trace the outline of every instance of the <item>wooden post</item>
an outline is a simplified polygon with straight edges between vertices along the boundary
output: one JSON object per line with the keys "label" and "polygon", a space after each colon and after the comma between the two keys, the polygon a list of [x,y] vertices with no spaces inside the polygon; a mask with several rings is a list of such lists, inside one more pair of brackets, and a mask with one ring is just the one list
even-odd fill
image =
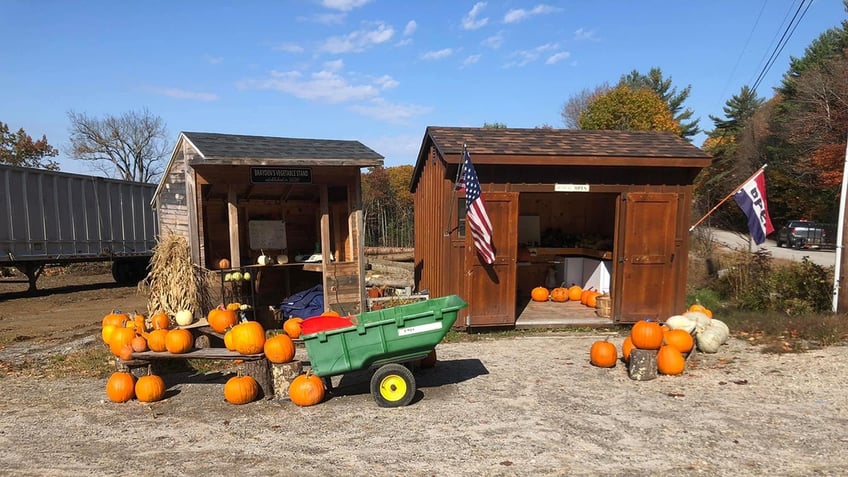
{"label": "wooden post", "polygon": [[264,399],[271,399],[274,395],[274,390],[273,383],[271,378],[270,363],[265,357],[261,359],[249,360],[244,361],[243,366],[243,373],[254,378],[262,391]]}
{"label": "wooden post", "polygon": [[302,363],[299,359],[288,363],[278,364],[271,364],[271,371],[275,396],[276,399],[289,399],[288,391],[292,381],[303,372]]}
{"label": "wooden post", "polygon": [[628,374],[630,378],[639,381],[654,380],[657,376],[657,350],[652,350],[632,349],[628,367]]}

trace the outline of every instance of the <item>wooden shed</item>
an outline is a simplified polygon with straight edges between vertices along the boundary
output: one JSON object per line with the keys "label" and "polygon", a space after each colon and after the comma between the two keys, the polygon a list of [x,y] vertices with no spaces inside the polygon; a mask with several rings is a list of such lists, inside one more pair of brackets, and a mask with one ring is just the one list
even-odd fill
{"label": "wooden shed", "polygon": [[[662,320],[684,310],[688,244],[694,177],[712,161],[709,155],[678,136],[664,132],[434,127],[427,127],[411,181],[415,210],[415,287],[437,297],[457,293],[469,303],[464,327],[510,327],[528,323],[630,323],[647,318]],[[485,203],[494,231],[495,264],[487,265],[481,260],[465,227],[465,197],[454,188],[465,145],[479,177]],[[608,317],[598,317],[596,312],[576,303],[546,303],[529,301],[532,288],[548,284],[594,288],[610,295],[611,309]]]}
{"label": "wooden shed", "polygon": [[[222,294],[231,293],[242,302],[251,302],[259,316],[292,294],[318,284],[323,284],[325,308],[344,313],[363,312],[364,295],[363,224],[360,174],[363,167],[382,166],[383,157],[358,141],[267,137],[182,131],[154,197],[161,234],[178,234],[188,239],[194,264],[223,274],[230,272],[251,272],[251,280],[234,284],[222,282]],[[263,266],[256,263],[263,254],[275,263]],[[229,260],[229,266],[221,267],[221,259]]]}

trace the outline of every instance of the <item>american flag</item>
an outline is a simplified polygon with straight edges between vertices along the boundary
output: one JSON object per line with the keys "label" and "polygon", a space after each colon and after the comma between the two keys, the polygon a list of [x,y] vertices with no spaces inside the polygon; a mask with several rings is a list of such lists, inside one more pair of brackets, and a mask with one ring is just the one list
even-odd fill
{"label": "american flag", "polygon": [[492,264],[495,260],[495,254],[492,243],[492,226],[485,208],[484,202],[481,196],[481,188],[477,174],[467,150],[465,150],[460,178],[457,184],[459,191],[464,188],[466,197],[466,223],[470,228],[476,249],[485,263]]}

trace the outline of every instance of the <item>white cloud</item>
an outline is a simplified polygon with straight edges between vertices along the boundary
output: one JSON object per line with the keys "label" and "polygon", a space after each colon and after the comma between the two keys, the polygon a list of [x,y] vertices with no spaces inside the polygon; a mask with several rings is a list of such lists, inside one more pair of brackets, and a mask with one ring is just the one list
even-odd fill
{"label": "white cloud", "polygon": [[481,18],[477,18],[480,13],[486,6],[488,2],[477,2],[462,20],[462,27],[467,30],[475,30],[485,26],[488,22],[488,17]]}
{"label": "white cloud", "polygon": [[552,55],[548,57],[545,63],[549,65],[557,63],[570,57],[570,52],[564,51],[566,52],[559,52]]}
{"label": "white cloud", "polygon": [[381,98],[374,98],[368,104],[360,105],[354,105],[349,108],[352,111],[367,117],[395,124],[402,124],[407,123],[412,119],[428,113],[433,109],[429,107],[410,104],[406,104],[408,105],[391,103]]}
{"label": "white cloud", "polygon": [[498,49],[503,45],[504,41],[504,36],[502,31],[494,35],[488,37],[481,42],[481,45],[494,49]]}
{"label": "white cloud", "polygon": [[219,96],[215,94],[211,93],[189,91],[177,88],[152,88],[151,90],[153,93],[177,99],[195,100],[196,101],[209,102],[218,100]]}
{"label": "white cloud", "polygon": [[323,13],[321,14],[317,14],[306,20],[325,25],[338,25],[343,24],[346,18],[346,13]]}
{"label": "white cloud", "polygon": [[555,43],[548,43],[529,50],[519,50],[514,52],[510,55],[511,61],[504,65],[505,68],[518,67],[522,67],[539,59],[542,54],[558,49],[559,45]]}
{"label": "white cloud", "polygon": [[403,36],[409,36],[413,34],[417,29],[417,24],[414,20],[410,20],[406,25],[404,29]]}
{"label": "white cloud", "polygon": [[412,38],[405,38],[395,44],[395,46],[401,47],[402,46],[406,46],[412,44],[413,42]]}
{"label": "white cloud", "polygon": [[587,30],[580,28],[574,32],[574,39],[580,41],[587,41],[585,40],[597,41],[594,30]]}
{"label": "white cloud", "polygon": [[325,71],[337,72],[342,70],[344,67],[344,62],[340,58],[336,60],[328,61],[323,64]]}
{"label": "white cloud", "polygon": [[404,134],[406,135],[388,136],[383,136],[372,139],[363,140],[368,146],[384,155],[385,159],[384,163],[386,167],[391,167],[401,165],[414,165],[417,159],[421,144],[422,136],[415,134]]}
{"label": "white cloud", "polygon": [[462,67],[466,67],[477,63],[481,59],[481,55],[479,54],[474,54],[476,55],[471,55],[465,58],[462,63]]}
{"label": "white cloud", "polygon": [[320,48],[323,51],[335,54],[350,52],[361,52],[374,45],[380,44],[388,41],[394,36],[394,29],[381,22],[376,24],[374,28],[370,30],[357,30],[346,35],[328,38]]}
{"label": "white cloud", "polygon": [[422,59],[427,60],[439,60],[447,57],[453,55],[453,49],[449,48],[443,48],[445,49],[428,51],[422,55]]}
{"label": "white cloud", "polygon": [[363,6],[370,2],[372,0],[322,0],[321,3],[323,7],[344,11],[349,11],[355,8]]}
{"label": "white cloud", "polygon": [[294,43],[286,42],[287,43],[282,43],[272,48],[276,51],[281,51],[289,53],[302,53],[304,50],[304,48],[298,44]]}
{"label": "white cloud", "polygon": [[562,9],[543,4],[539,4],[530,10],[520,9],[512,9],[507,12],[504,17],[503,22],[508,24],[522,21],[532,16],[553,13],[561,10]]}
{"label": "white cloud", "polygon": [[219,56],[220,57],[214,57],[206,54],[205,58],[208,63],[213,65],[222,63],[224,60],[224,58]]}
{"label": "white cloud", "polygon": [[376,97],[378,93],[377,89],[371,85],[353,85],[335,71],[325,69],[314,73],[305,78],[302,72],[296,71],[281,72],[272,71],[269,78],[244,80],[239,82],[238,86],[245,89],[274,90],[290,94],[301,99],[312,100],[333,104],[368,99]]}
{"label": "white cloud", "polygon": [[399,82],[388,75],[383,75],[375,80],[374,83],[378,85],[383,90],[396,88],[399,84]]}

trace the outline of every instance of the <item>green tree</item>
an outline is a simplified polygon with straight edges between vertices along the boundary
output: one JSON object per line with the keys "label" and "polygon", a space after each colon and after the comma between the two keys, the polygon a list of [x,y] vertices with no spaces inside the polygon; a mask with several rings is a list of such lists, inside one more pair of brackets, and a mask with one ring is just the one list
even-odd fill
{"label": "green tree", "polygon": [[750,118],[766,100],[760,97],[749,86],[745,85],[741,89],[739,93],[734,95],[727,101],[723,107],[725,119],[710,115],[709,118],[713,121],[715,129],[710,133],[710,137],[717,136],[737,136],[742,130]]}
{"label": "green tree", "polygon": [[165,124],[161,117],[152,115],[148,110],[126,112],[119,116],[107,115],[101,119],[72,111],[67,114],[71,123],[70,131],[71,154],[75,159],[94,162],[94,167],[108,176],[130,181],[147,182],[157,181],[164,169],[165,161],[170,154],[171,149]]}
{"label": "green tree", "polygon": [[508,128],[507,127],[506,123],[493,122],[495,123],[484,122],[483,127],[484,128],[504,129]]}
{"label": "green tree", "polygon": [[[842,21],[841,27],[835,27],[826,31],[805,48],[804,54],[801,58],[791,57],[788,71],[784,74],[779,91],[782,95],[791,98],[796,93],[796,81],[802,74],[811,68],[824,62],[836,56],[844,56],[844,52],[848,49],[848,19]],[[844,8],[848,13],[848,0],[843,0]]]}
{"label": "green tree", "polygon": [[633,89],[646,88],[657,94],[667,105],[674,119],[679,126],[681,136],[691,141],[694,136],[700,132],[699,119],[691,120],[694,113],[690,108],[684,108],[683,104],[691,93],[691,85],[688,85],[679,92],[676,87],[672,87],[672,77],[665,79],[660,67],[652,67],[646,76],[635,69],[630,73],[621,77],[618,85],[627,85]]}
{"label": "green tree", "polygon": [[39,140],[34,140],[22,128],[13,134],[7,124],[0,121],[0,163],[18,166],[51,170],[59,170],[59,164],[51,158],[58,155],[58,150],[49,144],[45,135]]}
{"label": "green tree", "polygon": [[579,125],[581,129],[607,130],[639,130],[670,131],[680,135],[680,127],[672,116],[667,104],[653,91],[646,89],[639,89],[635,90],[625,85],[619,86],[595,98],[587,107],[580,117]]}

